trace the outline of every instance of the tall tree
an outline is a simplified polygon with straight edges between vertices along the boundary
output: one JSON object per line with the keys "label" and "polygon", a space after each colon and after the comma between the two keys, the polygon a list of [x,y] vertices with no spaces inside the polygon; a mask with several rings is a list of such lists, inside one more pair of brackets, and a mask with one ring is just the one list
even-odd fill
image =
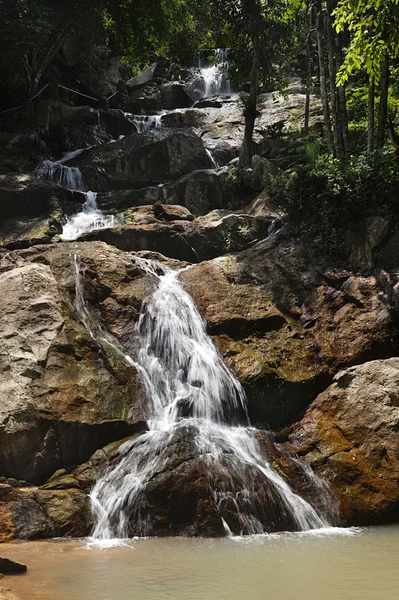
{"label": "tall tree", "polygon": [[260,83],[275,81],[282,78],[284,71],[284,61],[288,64],[293,51],[290,45],[290,37],[291,31],[286,12],[286,3],[282,0],[211,0],[215,26],[218,31],[215,36],[224,47],[231,47],[233,51],[233,67],[234,75],[237,81],[245,81],[250,73],[249,90],[249,96],[245,100],[245,129],[243,142],[240,154],[240,166],[244,168],[250,166],[253,153],[253,133],[257,116],[257,99]]}
{"label": "tall tree", "polygon": [[[371,86],[379,86],[380,92],[379,115],[377,132],[376,147],[381,147],[383,143],[387,116],[387,106],[389,79],[389,70],[390,61],[396,60],[399,55],[399,0],[341,0],[334,12],[336,31],[341,32],[347,29],[350,34],[350,42],[342,65],[337,74],[337,82],[341,87],[347,82],[350,76],[362,70],[366,72]],[[369,135],[375,126],[369,122]],[[374,120],[374,116],[369,110],[369,118]]]}

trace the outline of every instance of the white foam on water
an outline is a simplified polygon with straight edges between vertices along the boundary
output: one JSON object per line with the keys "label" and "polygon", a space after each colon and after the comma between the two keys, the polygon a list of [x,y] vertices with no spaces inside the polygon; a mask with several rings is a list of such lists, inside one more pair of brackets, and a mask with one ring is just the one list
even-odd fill
{"label": "white foam on water", "polygon": [[114,215],[106,215],[98,208],[96,200],[98,194],[90,191],[86,193],[86,202],[84,203],[81,211],[71,217],[67,217],[67,221],[60,236],[63,241],[72,241],[77,239],[82,235],[91,231],[100,229],[111,228],[116,225],[116,221]]}
{"label": "white foam on water", "polygon": [[[139,437],[128,440],[119,448],[119,456],[97,482],[91,494],[95,525],[91,536],[97,539],[125,539],[132,535],[148,536],[152,534],[151,508],[145,494],[146,487],[156,473],[161,473],[170,457],[170,449],[177,436],[190,436],[199,459],[208,466],[210,487],[213,491],[214,501],[226,534],[237,528],[248,534],[264,534],[264,506],[272,506],[271,510],[282,514],[295,530],[321,529],[329,526],[328,517],[293,491],[285,480],[262,455],[256,436],[256,430],[238,422],[248,423],[245,394],[240,384],[223,362],[211,339],[206,332],[206,325],[192,299],[178,281],[179,273],[157,262],[135,257],[136,263],[149,275],[157,279],[158,287],[150,299],[144,304],[136,329],[139,351],[135,361],[145,390],[151,416],[147,423],[149,430]],[[314,490],[324,499],[325,507],[331,502],[327,489],[310,471],[303,469],[303,477],[312,482]]]}

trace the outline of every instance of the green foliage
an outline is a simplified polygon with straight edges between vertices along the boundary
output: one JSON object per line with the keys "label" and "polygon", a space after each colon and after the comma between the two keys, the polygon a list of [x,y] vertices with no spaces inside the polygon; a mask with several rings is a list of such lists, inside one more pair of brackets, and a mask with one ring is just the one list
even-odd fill
{"label": "green foliage", "polygon": [[191,50],[195,36],[196,22],[193,0],[106,0],[105,23],[114,40],[114,44],[129,64],[137,68],[145,63],[155,55],[160,54],[176,53],[178,47],[182,54]]}
{"label": "green foliage", "polygon": [[289,220],[296,230],[313,248],[324,253],[338,257],[346,257],[345,235],[348,225],[354,224],[368,214],[377,214],[387,217],[397,226],[399,222],[399,168],[396,157],[391,153],[380,152],[372,158],[362,155],[343,161],[325,154],[318,157],[314,163],[301,165],[294,170],[288,170],[280,176],[268,178],[268,190],[273,201],[282,209],[287,212]]}
{"label": "green foliage", "polygon": [[214,32],[213,37],[219,47],[232,48],[230,75],[234,85],[238,85],[248,81],[252,66],[255,39],[259,39],[260,69],[260,87],[264,89],[275,89],[285,81],[285,77],[290,70],[297,46],[293,42],[293,16],[295,11],[287,12],[287,3],[283,0],[274,0],[270,2],[263,0],[210,0],[210,7],[213,20],[212,28]]}
{"label": "green foliage", "polygon": [[351,34],[350,43],[347,49],[344,62],[337,75],[337,85],[344,85],[350,76],[362,69],[366,71],[370,81],[378,83],[380,75],[380,65],[387,56],[396,59],[399,55],[399,0],[341,0],[333,14],[335,18],[335,25],[337,32],[343,32],[347,28]]}
{"label": "green foliage", "polygon": [[[368,87],[364,85],[348,88],[346,93],[348,113],[349,143],[349,154],[361,154],[366,150],[367,146],[368,105]],[[388,97],[388,114],[394,114],[396,111],[396,106],[397,102],[393,93],[393,89],[390,89]],[[378,120],[379,103],[380,97],[377,89],[374,108],[374,118],[376,124]]]}

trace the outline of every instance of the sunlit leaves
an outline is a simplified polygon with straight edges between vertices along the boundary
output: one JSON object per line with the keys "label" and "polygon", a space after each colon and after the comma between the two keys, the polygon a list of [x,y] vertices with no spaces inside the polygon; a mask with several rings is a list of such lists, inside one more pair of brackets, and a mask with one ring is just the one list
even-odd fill
{"label": "sunlit leaves", "polygon": [[342,32],[346,27],[351,35],[350,45],[347,50],[344,62],[337,75],[337,85],[344,85],[349,77],[361,69],[365,70],[370,80],[378,84],[381,64],[386,57],[396,58],[399,54],[399,0],[341,0],[334,13],[336,32]]}

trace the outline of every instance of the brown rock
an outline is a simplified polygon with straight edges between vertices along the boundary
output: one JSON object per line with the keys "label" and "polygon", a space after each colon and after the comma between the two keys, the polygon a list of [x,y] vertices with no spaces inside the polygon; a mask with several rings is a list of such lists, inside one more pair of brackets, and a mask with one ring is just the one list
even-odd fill
{"label": "brown rock", "polygon": [[395,327],[392,317],[380,296],[380,286],[374,277],[349,276],[344,283],[338,279],[335,288],[331,287],[332,279],[314,262],[310,262],[302,247],[283,233],[260,243],[239,254],[221,257],[194,267],[181,275],[181,280],[200,308],[223,356],[245,387],[248,396],[250,415],[255,422],[277,428],[294,421],[315,396],[324,389],[339,368],[374,358],[385,357],[395,352]]}
{"label": "brown rock", "polygon": [[[87,461],[94,451],[110,441],[124,437],[142,426],[144,418],[136,400],[136,374],[134,368],[127,366],[120,355],[97,344],[80,321],[74,305],[75,293],[75,268],[71,254],[77,250],[75,244],[53,247],[39,247],[17,252],[7,259],[6,269],[0,277],[0,283],[3,287],[0,323],[2,353],[0,360],[1,369],[4,375],[1,379],[3,401],[0,411],[0,441],[2,449],[0,460],[0,474],[34,483],[42,483],[58,468],[72,467]],[[148,292],[140,285],[128,285],[133,280],[142,281],[140,270],[133,267],[132,262],[116,251],[101,245],[79,246],[80,253],[86,254],[87,298],[95,303],[102,300],[110,329],[123,330],[127,338],[132,337],[127,329],[133,325],[143,298]],[[95,318],[101,321],[101,317],[93,307]],[[112,321],[118,314],[118,325]],[[125,291],[126,287],[129,291],[127,300]],[[108,297],[113,288],[113,298]]]}
{"label": "brown rock", "polygon": [[317,473],[328,480],[333,491],[340,500],[340,522],[345,525],[358,525],[384,523],[398,520],[399,502],[399,358],[391,358],[386,360],[376,360],[342,371],[335,376],[334,383],[313,402],[301,422],[295,425],[290,436],[290,449],[304,458]]}

